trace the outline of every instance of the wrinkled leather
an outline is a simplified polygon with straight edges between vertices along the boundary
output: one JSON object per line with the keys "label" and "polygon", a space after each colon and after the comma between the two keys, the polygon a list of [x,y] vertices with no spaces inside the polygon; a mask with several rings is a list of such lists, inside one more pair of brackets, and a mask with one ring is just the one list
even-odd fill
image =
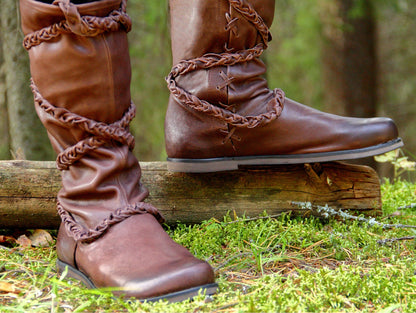
{"label": "wrinkled leather", "polygon": [[[214,282],[213,270],[208,264],[195,258],[185,249],[170,239],[154,216],[150,214],[138,214],[129,217],[106,230],[99,238],[91,242],[76,241],[70,227],[61,224],[57,244],[58,259],[85,273],[96,287],[132,287],[122,293],[139,298],[153,297]],[[33,81],[42,96],[55,107],[62,108],[93,121],[109,124],[119,121],[131,105],[130,92],[131,71],[126,31],[110,31],[97,35],[80,36],[70,31],[29,47],[30,67]],[[57,199],[66,212],[84,229],[93,229],[117,210],[143,201],[149,193],[140,181],[141,170],[137,160],[128,146],[115,141],[110,142],[89,152],[62,172],[62,186]],[[66,19],[58,4],[52,5],[32,0],[20,0],[23,33],[28,35]],[[51,142],[56,152],[60,153],[91,135],[83,130],[65,123],[37,106],[38,115],[46,128]],[[75,6],[81,16],[105,17],[121,6],[121,0],[103,0],[96,2]]]}
{"label": "wrinkled leather", "polygon": [[[197,159],[243,156],[303,154],[365,148],[396,139],[398,135],[397,127],[390,118],[348,118],[325,113],[300,104],[288,98],[285,99],[282,113],[275,119],[266,124],[251,128],[234,126],[223,120],[195,110],[183,104],[171,93],[165,120],[165,138],[167,155],[171,158]],[[192,6],[188,0],[170,0],[172,48],[173,65],[177,64],[183,60],[191,60],[207,56],[236,52],[252,48],[263,41],[258,29],[233,7],[230,0],[220,0],[216,1],[204,0],[192,1]],[[193,71],[175,78],[178,86],[191,94],[216,106],[245,117],[263,114],[269,109],[269,104],[274,95],[264,78],[266,66],[258,57],[253,60],[229,66],[217,66],[206,69]],[[275,0],[242,0],[237,2],[250,5],[259,15],[269,28],[273,20]]]}

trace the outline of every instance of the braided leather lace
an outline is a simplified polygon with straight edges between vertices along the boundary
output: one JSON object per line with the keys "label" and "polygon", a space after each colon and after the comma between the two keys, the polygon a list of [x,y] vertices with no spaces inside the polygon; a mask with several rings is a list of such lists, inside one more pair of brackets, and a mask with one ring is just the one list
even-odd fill
{"label": "braided leather lace", "polygon": [[41,29],[25,36],[23,43],[24,47],[28,50],[32,47],[41,44],[42,42],[49,41],[63,34],[72,33],[82,36],[87,36],[92,37],[97,36],[105,32],[116,31],[123,29],[128,33],[131,29],[131,20],[126,11],[127,0],[123,0],[119,9],[112,12],[107,17],[85,16],[80,15],[75,5],[70,2],[70,0],[55,0],[53,4],[58,5],[64,14],[66,19],[47,27]]}
{"label": "braided leather lace", "polygon": [[[220,107],[200,99],[177,85],[176,78],[191,72],[203,69],[207,70],[214,67],[229,66],[241,63],[249,62],[260,57],[263,52],[267,47],[268,41],[272,39],[267,26],[259,15],[247,1],[243,0],[228,0],[233,9],[238,12],[257,29],[263,41],[254,47],[246,50],[230,53],[231,49],[225,48],[226,52],[221,54],[209,53],[197,58],[190,60],[183,60],[173,67],[166,79],[169,90],[174,97],[182,106],[190,108],[199,112],[204,113],[219,119],[234,127],[254,128],[269,123],[274,120],[281,114],[284,105],[285,95],[283,91],[279,89],[273,89],[274,96],[269,105],[270,110],[265,113],[255,116],[243,116],[233,112],[224,105]],[[226,29],[228,31],[235,31],[234,26],[235,19],[231,19],[227,13],[226,18],[228,23]],[[232,77],[225,77],[225,85],[232,82]],[[219,88],[225,87],[222,84]]]}
{"label": "braided leather lace", "polygon": [[70,166],[87,154],[91,151],[100,147],[113,140],[128,146],[131,151],[134,147],[134,138],[128,130],[129,123],[134,118],[136,110],[133,102],[125,113],[121,120],[109,125],[101,122],[97,122],[87,118],[83,117],[71,112],[64,108],[56,107],[43,98],[32,79],[31,86],[34,96],[35,104],[55,119],[64,124],[79,128],[91,135],[91,136],[79,142],[75,145],[68,148],[59,154],[57,158],[57,168],[60,170],[68,170]]}
{"label": "braided leather lace", "polygon": [[[136,109],[133,102],[121,119],[111,124],[95,121],[71,112],[64,108],[56,107],[44,99],[32,79],[31,84],[35,105],[60,123],[72,127],[77,127],[91,136],[64,150],[58,155],[56,163],[59,170],[68,170],[70,166],[92,151],[112,142],[117,142],[128,146],[131,151],[134,147],[134,138],[127,127],[135,115]],[[28,50],[32,47],[48,41],[63,34],[72,32],[81,36],[93,37],[103,33],[123,29],[128,32],[131,27],[131,22],[125,10],[127,0],[123,0],[120,9],[114,11],[107,17],[80,16],[76,6],[68,0],[57,0],[53,3],[59,6],[65,16],[65,20],[26,36],[24,40],[24,47]],[[57,205],[57,210],[69,234],[77,241],[90,242],[98,238],[111,226],[133,215],[138,214],[150,213],[160,222],[165,221],[157,209],[150,204],[141,202],[118,209],[111,213],[93,229],[86,229],[77,223],[71,215],[58,200]]]}

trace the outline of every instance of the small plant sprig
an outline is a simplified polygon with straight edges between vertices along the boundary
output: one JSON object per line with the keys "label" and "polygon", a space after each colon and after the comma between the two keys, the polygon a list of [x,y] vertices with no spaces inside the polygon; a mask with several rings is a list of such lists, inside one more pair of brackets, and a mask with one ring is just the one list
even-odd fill
{"label": "small plant sprig", "polygon": [[394,167],[394,179],[396,179],[401,175],[406,172],[416,171],[416,162],[408,160],[408,156],[405,156],[402,150],[400,149],[396,149],[396,150],[388,152],[382,155],[376,156],[374,156],[375,161],[381,163],[391,163]]}

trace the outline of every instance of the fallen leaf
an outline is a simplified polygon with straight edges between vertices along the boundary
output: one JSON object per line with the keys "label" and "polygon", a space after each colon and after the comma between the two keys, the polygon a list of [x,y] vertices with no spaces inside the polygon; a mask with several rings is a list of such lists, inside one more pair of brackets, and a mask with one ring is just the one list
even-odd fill
{"label": "fallen leaf", "polygon": [[15,243],[16,241],[16,239],[10,236],[8,236],[0,235],[0,244],[3,243]]}
{"label": "fallen leaf", "polygon": [[5,293],[19,293],[19,292],[15,287],[15,286],[9,283],[5,282],[0,282],[0,292]]}
{"label": "fallen leaf", "polygon": [[16,242],[23,248],[26,248],[31,247],[32,243],[30,239],[25,235],[20,235],[22,236],[19,236]]}
{"label": "fallen leaf", "polygon": [[53,244],[53,240],[51,235],[46,231],[41,229],[38,229],[33,232],[33,233],[29,238],[31,241],[31,245],[37,247],[48,247],[52,245]]}

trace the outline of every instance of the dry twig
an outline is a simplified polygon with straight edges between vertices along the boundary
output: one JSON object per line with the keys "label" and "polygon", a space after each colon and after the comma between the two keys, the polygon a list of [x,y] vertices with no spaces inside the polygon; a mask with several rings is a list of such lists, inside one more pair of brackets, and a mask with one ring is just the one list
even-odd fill
{"label": "dry twig", "polygon": [[416,236],[405,236],[407,237],[394,238],[379,240],[376,242],[381,245],[385,245],[391,243],[397,242],[399,241],[412,240],[416,239]]}
{"label": "dry twig", "polygon": [[292,204],[298,205],[301,209],[314,211],[324,218],[328,218],[332,216],[337,216],[345,220],[355,220],[364,223],[368,224],[370,226],[379,226],[384,229],[401,228],[411,228],[416,229],[416,225],[394,224],[385,224],[377,221],[373,218],[366,218],[352,215],[341,210],[337,210],[328,206],[329,205],[322,206],[313,204],[309,202],[292,202]]}
{"label": "dry twig", "polygon": [[411,204],[399,207],[396,209],[398,210],[411,209],[416,208],[416,203],[411,203]]}

